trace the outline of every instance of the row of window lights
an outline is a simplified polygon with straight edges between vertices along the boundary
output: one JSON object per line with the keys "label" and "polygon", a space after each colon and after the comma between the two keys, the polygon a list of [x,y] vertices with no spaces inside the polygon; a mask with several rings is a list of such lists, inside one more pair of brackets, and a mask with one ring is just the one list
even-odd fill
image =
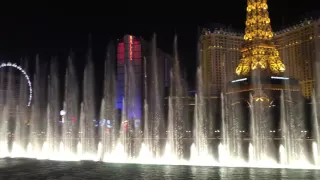
{"label": "row of window lights", "polygon": [[[286,45],[285,46],[285,47],[293,45],[299,44],[303,42],[306,42],[304,41],[295,41],[297,42],[290,43]],[[311,36],[310,35],[309,40],[312,40],[314,38]]]}
{"label": "row of window lights", "polygon": [[[186,131],[184,132],[190,133],[193,131]],[[171,131],[166,131],[166,133],[169,133]]]}
{"label": "row of window lights", "polygon": [[[42,132],[39,134],[37,135],[40,136],[44,134],[46,134],[46,132]],[[71,132],[66,132],[66,134],[71,134]],[[36,134],[34,131],[32,134]],[[79,132],[79,134],[82,134],[82,132]],[[192,132],[190,131],[185,131],[188,132]],[[8,134],[11,134],[9,131]],[[142,134],[142,131],[141,132]]]}
{"label": "row of window lights", "polygon": [[[285,47],[297,44],[301,43],[303,41],[300,42],[296,41],[296,42],[285,45]],[[219,45],[215,46],[209,46],[209,49],[218,48],[223,48],[223,46],[217,46]],[[241,48],[229,48],[227,49],[234,50],[238,50]],[[311,36],[310,35],[309,40],[312,40],[314,38]],[[318,37],[320,37],[319,35]]]}
{"label": "row of window lights", "polygon": [[[223,49],[221,48],[225,48],[222,46],[209,46],[209,49],[218,48]],[[241,48],[227,48],[225,49],[234,50],[238,50]]]}
{"label": "row of window lights", "polygon": [[[210,33],[217,34],[224,34],[229,35],[242,37],[243,35],[244,34],[238,33],[233,33],[225,31],[221,30],[223,31],[216,30],[212,31],[209,30],[204,34],[209,35]],[[275,32],[275,35],[278,35],[283,33],[288,32],[293,29],[297,29],[298,27],[302,27],[306,25],[310,25],[311,23],[311,21],[307,21],[307,23],[303,22],[301,24],[288,28],[285,29],[278,32]]]}
{"label": "row of window lights", "polygon": [[[304,27],[311,24],[313,21],[311,20],[306,20],[304,21],[299,24],[295,25],[291,27],[289,27],[280,31],[275,33],[277,35],[287,32],[292,31],[290,30],[296,29],[302,27]],[[307,29],[306,27],[305,30]]]}
{"label": "row of window lights", "polygon": [[[219,130],[215,130],[214,132],[218,133],[222,131]],[[309,131],[304,130],[300,132],[303,133],[304,132],[305,133]],[[276,130],[270,130],[270,132],[276,132]],[[238,131],[242,133],[243,133],[246,131],[242,130],[244,131]],[[45,134],[47,132],[41,132],[41,134]],[[190,133],[193,131],[184,131]],[[166,131],[167,133],[171,131]],[[83,132],[79,132],[80,134]],[[281,131],[281,129],[278,130]],[[32,133],[35,134],[35,132]],[[141,133],[143,132],[142,130]],[[71,132],[66,132],[69,133]]]}
{"label": "row of window lights", "polygon": [[[213,132],[219,133],[220,131],[221,130],[216,130]],[[190,133],[193,131],[186,131],[184,132]],[[166,131],[166,133],[170,132],[171,131]],[[241,132],[241,131],[240,130],[240,132]],[[244,132],[244,131],[243,130],[243,132]]]}

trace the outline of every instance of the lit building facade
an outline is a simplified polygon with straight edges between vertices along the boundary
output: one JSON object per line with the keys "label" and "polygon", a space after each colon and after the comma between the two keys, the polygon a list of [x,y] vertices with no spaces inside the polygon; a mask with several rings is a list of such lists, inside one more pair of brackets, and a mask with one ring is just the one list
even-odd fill
{"label": "lit building facade", "polygon": [[[320,59],[320,19],[316,20],[306,20],[300,24],[280,31],[275,33],[273,39],[275,46],[279,53],[280,58],[286,67],[284,73],[285,76],[293,78],[299,81],[302,93],[305,98],[310,98],[314,87],[314,72],[315,62]],[[216,91],[224,91],[224,84],[237,77],[235,71],[241,58],[241,47],[244,42],[243,35],[227,30],[216,28],[212,30],[207,28],[204,29],[200,39],[201,47],[201,61],[203,77],[203,80],[207,88],[210,93],[216,93]]]}
{"label": "lit building facade", "polygon": [[[137,126],[139,124],[141,119],[143,119],[143,109],[145,100],[149,98],[147,92],[150,87],[152,73],[151,66],[151,60],[152,44],[143,40],[142,38],[130,35],[126,35],[117,43],[117,86],[117,92],[116,107],[123,112],[124,108],[126,109],[125,116],[130,120],[134,120]],[[160,84],[164,84],[161,86],[160,94],[164,99],[165,88],[169,86],[170,73],[171,61],[172,57],[158,49],[157,50],[157,65]]]}
{"label": "lit building facade", "polygon": [[202,74],[204,86],[207,95],[218,95],[225,90],[224,85],[228,82],[235,78],[236,74],[234,72],[241,58],[241,54],[240,50],[242,45],[244,41],[242,33],[237,33],[221,28],[216,28],[205,28],[202,33],[200,37],[200,47],[201,55],[200,63],[202,70]]}
{"label": "lit building facade", "polygon": [[[142,76],[144,72],[143,65],[144,60],[141,54],[142,54],[141,41],[137,38],[130,35],[123,36],[123,41],[118,43],[117,50],[117,98],[116,102],[117,104],[117,108],[121,109],[125,106],[123,102],[127,101],[123,98],[128,97],[129,92],[136,100],[134,109],[131,109],[127,115],[129,119],[129,117],[135,119],[141,119],[142,113],[141,115],[142,94],[141,90],[142,90],[141,86]],[[125,86],[130,86],[129,84],[126,84],[127,79],[131,82],[130,93]],[[128,76],[126,76],[126,72],[128,72],[130,67],[131,74],[130,81]]]}
{"label": "lit building facade", "polygon": [[300,24],[280,31],[276,33],[275,38],[275,42],[278,46],[280,54],[280,56],[287,68],[286,73],[285,71],[286,76],[292,77],[298,80],[301,88],[302,94],[307,98],[311,97],[314,86],[314,78],[315,64],[316,60],[320,58],[320,19],[316,20],[306,20]]}

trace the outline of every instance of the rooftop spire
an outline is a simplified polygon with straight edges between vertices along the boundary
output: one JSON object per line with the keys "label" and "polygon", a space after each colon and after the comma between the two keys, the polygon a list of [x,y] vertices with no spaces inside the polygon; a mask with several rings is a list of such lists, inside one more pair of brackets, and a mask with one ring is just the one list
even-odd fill
{"label": "rooftop spire", "polygon": [[268,10],[267,0],[247,0],[247,16],[245,33],[244,38],[246,42],[241,50],[242,56],[240,63],[236,69],[236,74],[240,76],[248,76],[251,71],[258,70],[273,74],[278,74],[285,71],[285,67],[280,58],[279,53],[272,42],[273,36],[272,28],[271,28],[269,15]]}
{"label": "rooftop spire", "polygon": [[270,24],[270,20],[268,10],[267,0],[248,0],[247,3],[247,13],[246,26],[244,38],[246,40],[252,41],[253,40],[270,40],[273,38],[273,34],[272,29]]}

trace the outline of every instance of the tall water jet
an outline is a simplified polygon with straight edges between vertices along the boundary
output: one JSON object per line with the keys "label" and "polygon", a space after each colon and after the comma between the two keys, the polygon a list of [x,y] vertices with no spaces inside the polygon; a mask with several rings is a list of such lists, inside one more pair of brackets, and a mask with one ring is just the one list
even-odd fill
{"label": "tall water jet", "polygon": [[197,70],[197,93],[195,99],[195,108],[194,113],[195,111],[194,124],[194,131],[193,129],[194,135],[194,140],[196,151],[197,156],[196,158],[201,161],[201,158],[203,158],[207,161],[210,156],[208,144],[208,129],[209,123],[206,121],[208,120],[207,115],[207,111],[203,86],[202,77],[201,67],[200,66]]}
{"label": "tall water jet", "polygon": [[[102,98],[100,106],[100,116],[99,120],[96,125],[97,126],[99,127],[99,143],[102,150],[101,155],[102,157],[105,152],[107,153],[108,151],[107,147],[110,145],[110,137],[109,139],[110,132],[108,128],[107,128],[105,124],[107,120],[105,118],[106,114],[105,109],[105,102],[104,98]],[[105,150],[105,151],[103,150],[104,148]]]}
{"label": "tall water jet", "polygon": [[[17,80],[18,80],[13,68],[10,68],[8,74],[8,82],[6,92],[6,105],[8,106],[9,114],[7,121],[8,127],[8,133],[13,134],[14,132],[14,126],[16,115],[15,113],[16,107],[18,103],[18,96],[16,86],[18,85],[16,84]],[[11,140],[13,139],[11,139],[8,141],[10,145],[11,144]]]}
{"label": "tall water jet", "polygon": [[54,152],[58,152],[59,148],[59,144],[60,136],[58,122],[57,117],[59,117],[60,105],[60,99],[59,74],[57,60],[56,58],[53,58],[50,65],[50,73],[48,83],[48,92],[47,123],[47,136],[46,141],[49,149]]}
{"label": "tall water jet", "polygon": [[87,134],[83,133],[86,129],[85,126],[86,124],[85,119],[85,114],[84,105],[82,102],[80,105],[79,127],[79,141],[77,143],[77,154],[80,158],[81,157],[83,153],[83,149],[82,144],[85,143],[85,135]]}
{"label": "tall water jet", "polygon": [[228,117],[228,107],[225,102],[226,102],[225,97],[222,92],[220,96],[221,100],[221,118],[222,136],[222,140],[218,146],[218,150],[219,154],[218,153],[220,163],[226,163],[229,161],[230,155],[229,149],[225,147],[229,147],[228,142],[229,144],[228,136],[229,138],[228,131],[228,121],[227,123]]}
{"label": "tall water jet", "polygon": [[40,66],[39,54],[36,57],[36,67],[34,76],[33,81],[34,81],[33,86],[34,95],[30,121],[29,138],[30,144],[31,142],[33,152],[40,152],[42,147],[42,140],[44,133],[45,129],[42,127],[44,123],[43,123],[42,119],[43,112],[46,112],[46,101],[44,101],[46,92],[45,94],[45,83],[45,79],[41,77],[43,77],[43,72],[46,70]]}
{"label": "tall water jet", "polygon": [[122,155],[125,159],[129,157],[130,157],[131,153],[130,152],[131,148],[131,144],[130,135],[128,131],[129,131],[129,123],[126,117],[127,117],[127,115],[126,110],[125,112],[126,106],[125,100],[123,97],[122,104],[121,120],[119,136],[119,141],[117,142],[116,149],[119,148],[122,150],[118,153],[122,153]]}
{"label": "tall water jet", "polygon": [[47,108],[46,114],[47,114],[46,118],[47,124],[46,137],[44,142],[42,146],[41,153],[41,158],[46,159],[44,158],[49,158],[49,154],[50,156],[54,151],[53,152],[54,147],[53,146],[53,131],[53,123],[55,123],[49,120],[51,120],[50,115],[51,117],[51,108],[50,110],[51,104],[48,103]]}
{"label": "tall water jet", "polygon": [[270,95],[268,91],[264,89],[262,83],[262,79],[264,79],[265,75],[263,71],[258,70],[252,72],[251,77],[251,82],[254,90],[250,95],[250,125],[251,136],[252,140],[253,156],[249,153],[251,163],[259,163],[262,165],[268,163],[275,163],[274,150],[274,144],[272,140],[273,137],[271,131],[273,132],[273,122],[270,118]]}
{"label": "tall water jet", "polygon": [[152,143],[152,135],[150,130],[149,113],[149,106],[146,99],[144,101],[144,122],[143,120],[144,124],[143,137],[144,138],[143,143],[144,147],[150,151],[152,150],[150,150],[150,146]]}
{"label": "tall water jet", "polygon": [[312,107],[313,133],[314,134],[313,137],[315,138],[315,142],[313,144],[314,163],[317,165],[320,165],[320,125],[319,110],[320,110],[318,105],[320,94],[320,74],[318,70],[320,68],[320,64],[319,61],[316,61],[314,70],[315,82],[315,88],[312,97]]}
{"label": "tall water jet", "polygon": [[95,103],[94,98],[95,100],[94,91],[94,66],[92,60],[92,54],[91,47],[89,47],[89,51],[87,57],[87,63],[85,67],[84,73],[83,88],[83,95],[84,117],[84,122],[82,122],[81,127],[81,134],[82,132],[81,138],[82,152],[87,154],[91,156],[93,153],[94,155],[96,151],[95,138],[94,140],[95,134],[95,126],[93,121],[95,118]]}
{"label": "tall water jet", "polygon": [[[17,104],[16,120],[14,134],[14,142],[12,150],[14,156],[22,156],[26,149],[27,143],[27,129],[29,122],[28,106],[27,106],[29,99],[29,94],[28,83],[25,78],[25,77],[22,73],[19,77],[19,81],[20,85],[19,90],[19,101]],[[28,68],[28,62],[25,58],[25,70],[29,69]]]}
{"label": "tall water jet", "polygon": [[[125,69],[126,76],[125,85],[125,99],[124,103],[125,103],[126,118],[124,122],[127,121],[128,128],[125,133],[127,138],[127,141],[125,145],[129,156],[132,157],[139,151],[137,148],[140,148],[138,144],[140,140],[139,137],[140,132],[139,128],[141,127],[136,127],[135,125],[136,120],[140,117],[140,105],[141,103],[139,98],[141,97],[138,90],[138,84],[137,80],[136,75],[133,68],[133,64],[129,63],[128,64]],[[138,103],[139,105],[135,104]]]}
{"label": "tall water jet", "polygon": [[[71,52],[68,58],[65,78],[64,95],[64,105],[63,110],[65,114],[63,114],[62,131],[62,141],[64,145],[64,149],[69,153],[74,153],[76,150],[76,145],[77,141],[75,140],[78,138],[79,134],[78,128],[79,126],[79,122],[77,121],[79,114],[79,92],[78,77],[77,77],[75,68],[73,63],[74,59],[74,54]],[[90,97],[93,98],[95,97]]]}
{"label": "tall water jet", "polygon": [[320,125],[318,111],[317,96],[315,92],[313,92],[312,101],[312,108],[313,132],[315,140],[312,145],[313,151],[313,156],[314,162],[317,166],[318,165],[320,164],[320,158],[319,154],[320,148]]}
{"label": "tall water jet", "polygon": [[118,139],[118,129],[119,125],[116,119],[116,111],[115,107],[116,103],[116,82],[114,66],[114,62],[116,61],[114,44],[112,42],[108,45],[106,57],[105,64],[104,83],[103,96],[102,102],[103,101],[104,106],[103,108],[101,104],[100,119],[100,121],[104,121],[103,126],[100,127],[101,138],[102,144],[106,153],[111,153],[115,148]]}
{"label": "tall water jet", "polygon": [[[143,78],[144,82],[144,95],[143,113],[143,123],[144,127],[143,132],[143,140],[141,149],[140,153],[143,157],[143,154],[148,151],[149,155],[151,151],[150,145],[151,147],[152,141],[152,136],[150,128],[151,122],[150,124],[149,114],[150,114],[149,110],[149,106],[148,102],[149,98],[149,90],[148,90],[150,87],[148,83],[148,78],[149,78],[146,72]],[[145,71],[147,68],[147,62],[145,59],[143,64]]]}
{"label": "tall water jet", "polygon": [[[8,112],[5,99],[6,95],[6,93],[5,88],[0,92],[1,98],[0,96],[1,107],[1,111],[0,118],[1,116],[0,123],[0,157],[6,156],[6,152],[2,152],[7,150],[4,149],[7,149],[7,128],[6,121],[8,116]],[[1,87],[5,87],[7,82],[6,75],[4,71],[2,69],[0,72],[0,83]]]}
{"label": "tall water jet", "polygon": [[[225,111],[223,118],[226,120],[222,121],[223,141],[223,146],[226,151],[225,160],[227,156],[229,158],[228,159],[232,160],[233,163],[242,163],[244,159],[244,149],[243,144],[241,140],[241,136],[242,136],[245,129],[244,128],[244,114],[243,101],[236,95],[233,96],[222,96],[222,100],[221,101],[223,106],[222,106],[224,113]],[[247,107],[247,102],[244,102]]]}
{"label": "tall water jet", "polygon": [[[152,146],[151,147],[152,154],[156,157],[160,157],[161,153],[161,143],[160,141],[163,136],[162,132],[164,131],[164,126],[163,128],[164,120],[163,122],[164,114],[163,116],[164,111],[163,106],[164,93],[163,91],[164,89],[162,81],[161,81],[163,77],[159,75],[163,75],[160,71],[161,68],[159,60],[157,57],[156,35],[154,34],[152,41],[151,58],[151,66],[150,70],[151,70],[149,81],[148,85],[149,89],[147,92],[149,92],[148,95],[148,105],[149,107],[148,111],[150,114],[148,117],[150,124],[149,124],[152,136],[151,135],[152,141],[148,144]],[[145,66],[145,73],[147,72]]]}
{"label": "tall water jet", "polygon": [[251,128],[252,146],[253,150],[253,154],[249,153],[251,157],[250,156],[251,163],[275,163],[274,151],[273,146],[274,146],[271,135],[270,131],[274,132],[273,131],[270,120],[268,115],[269,111],[269,100],[267,96],[261,91],[257,91],[252,95],[250,95],[250,100]]}
{"label": "tall water jet", "polygon": [[281,134],[283,138],[282,143],[285,149],[286,159],[287,157],[286,163],[293,165],[301,165],[301,163],[306,165],[309,164],[306,156],[305,131],[304,125],[302,119],[298,119],[301,115],[301,108],[299,105],[300,101],[292,97],[291,92],[287,91],[288,92],[282,91],[281,96],[281,114],[282,114],[281,118],[282,134]]}
{"label": "tall water jet", "polygon": [[1,77],[1,84],[3,85],[4,89],[2,96],[4,100],[2,105],[3,105],[2,109],[1,110],[1,116],[0,133],[1,137],[0,138],[0,157],[5,157],[9,155],[9,143],[8,139],[11,132],[10,133],[9,125],[9,121],[13,118],[10,118],[12,115],[11,111],[14,104],[14,102],[12,102],[13,98],[13,76],[12,69],[8,69],[8,74],[2,74],[3,76],[3,80]]}
{"label": "tall water jet", "polygon": [[183,125],[185,117],[184,104],[185,92],[184,94],[183,80],[181,77],[180,67],[178,58],[177,41],[177,36],[175,36],[174,43],[174,64],[171,70],[170,75],[171,75],[170,80],[171,85],[170,88],[170,95],[168,105],[169,103],[168,126],[168,134],[167,138],[169,143],[168,145],[171,149],[171,155],[178,159],[183,159],[183,134],[184,136],[183,129]]}
{"label": "tall water jet", "polygon": [[38,122],[40,114],[40,100],[38,95],[40,90],[39,79],[40,74],[39,56],[37,56],[36,59],[36,72],[33,77],[33,81],[38,83],[33,83],[33,90],[34,94],[38,94],[33,97],[34,101],[32,105],[32,106],[29,129],[29,141],[31,147],[32,145],[32,149],[38,148],[39,147],[39,143],[37,138],[39,131],[39,122]]}
{"label": "tall water jet", "polygon": [[14,136],[15,138],[12,144],[12,147],[11,154],[13,157],[16,156],[22,156],[24,155],[24,151],[23,140],[24,136],[22,136],[23,132],[23,130],[25,127],[23,123],[23,117],[25,116],[21,116],[20,112],[22,113],[24,108],[19,105],[17,105],[16,108],[16,114],[15,125]]}

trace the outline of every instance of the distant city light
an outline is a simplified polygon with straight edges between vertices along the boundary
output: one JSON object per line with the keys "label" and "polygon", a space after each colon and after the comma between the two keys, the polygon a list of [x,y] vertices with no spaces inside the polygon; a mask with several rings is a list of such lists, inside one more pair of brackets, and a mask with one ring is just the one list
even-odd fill
{"label": "distant city light", "polygon": [[29,77],[23,68],[15,64],[15,63],[8,62],[6,63],[2,63],[0,66],[0,68],[7,67],[12,67],[19,70],[25,77],[27,81],[29,89],[29,98],[27,106],[30,106],[31,104],[33,90],[32,89],[32,85]]}
{"label": "distant city light", "polygon": [[108,120],[104,119],[102,120],[93,120],[94,123],[96,127],[101,126],[99,127],[106,126],[108,127],[106,128],[112,128],[111,121],[112,120]]}
{"label": "distant city light", "polygon": [[233,80],[232,83],[244,81],[248,80],[246,79],[248,78],[243,78],[241,79]]}
{"label": "distant city light", "polygon": [[107,122],[107,126],[108,128],[112,128],[111,121],[109,120],[105,121]]}
{"label": "distant city light", "polygon": [[277,79],[288,80],[290,78],[286,77],[283,77],[271,76],[271,79]]}
{"label": "distant city light", "polygon": [[127,131],[129,127],[128,120],[125,120],[122,122],[124,131]]}
{"label": "distant city light", "polygon": [[135,129],[136,128],[140,127],[140,119],[135,119],[134,122]]}
{"label": "distant city light", "polygon": [[73,117],[71,118],[72,122],[75,122],[77,120],[75,119],[77,118]]}
{"label": "distant city light", "polygon": [[60,113],[61,116],[65,116],[66,115],[66,111],[65,110],[61,110]]}

